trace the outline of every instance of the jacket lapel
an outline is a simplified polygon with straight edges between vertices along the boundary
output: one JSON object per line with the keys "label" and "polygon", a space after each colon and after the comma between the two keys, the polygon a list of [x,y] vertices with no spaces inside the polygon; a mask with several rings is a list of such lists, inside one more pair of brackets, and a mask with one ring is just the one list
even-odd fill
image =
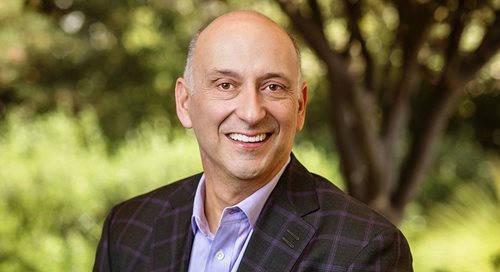
{"label": "jacket lapel", "polygon": [[311,180],[311,175],[295,158],[292,153],[292,159],[277,185],[270,196],[255,226],[253,235],[250,240],[239,267],[238,271],[242,272],[247,271],[291,271],[294,265],[315,233],[315,230],[310,223],[306,222],[302,217],[318,209],[319,205],[313,183]]}
{"label": "jacket lapel", "polygon": [[181,188],[166,197],[170,202],[167,207],[155,221],[154,236],[152,244],[153,260],[153,271],[187,271],[194,235],[191,229],[191,218],[193,206],[193,201],[196,188],[201,175],[197,175],[189,178],[183,183]]}

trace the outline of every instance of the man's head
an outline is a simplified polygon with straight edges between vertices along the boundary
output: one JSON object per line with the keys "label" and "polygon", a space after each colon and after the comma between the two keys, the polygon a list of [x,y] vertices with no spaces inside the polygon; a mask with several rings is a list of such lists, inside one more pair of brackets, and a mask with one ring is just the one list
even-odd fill
{"label": "man's head", "polygon": [[221,16],[214,20],[193,39],[184,78],[177,79],[176,90],[176,102],[178,118],[186,128],[193,128],[200,147],[203,167],[207,176],[215,175],[219,178],[237,180],[267,181],[275,175],[287,161],[291,151],[295,134],[303,128],[307,95],[307,86],[301,81],[300,66],[300,57],[293,41],[287,33],[273,21],[257,12],[247,11],[236,11]]}

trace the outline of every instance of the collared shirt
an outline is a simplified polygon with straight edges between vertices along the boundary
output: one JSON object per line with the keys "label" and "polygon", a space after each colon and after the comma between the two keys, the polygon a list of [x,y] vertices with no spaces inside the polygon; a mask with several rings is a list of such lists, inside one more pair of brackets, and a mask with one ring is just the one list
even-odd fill
{"label": "collared shirt", "polygon": [[283,168],[265,185],[248,197],[235,205],[224,209],[221,217],[219,227],[214,235],[210,230],[204,212],[205,188],[205,175],[202,176],[195,195],[192,219],[192,229],[195,235],[192,248],[189,266],[189,272],[212,271],[236,271],[238,267],[254,229],[253,228],[264,205],[290,161],[290,158]]}

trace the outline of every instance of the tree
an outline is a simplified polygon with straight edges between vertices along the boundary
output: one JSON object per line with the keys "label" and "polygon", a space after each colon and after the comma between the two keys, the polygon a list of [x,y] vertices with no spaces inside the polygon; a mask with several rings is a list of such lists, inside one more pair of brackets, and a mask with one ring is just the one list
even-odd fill
{"label": "tree", "polygon": [[[329,83],[330,123],[341,160],[341,169],[349,193],[382,213],[396,223],[401,220],[406,205],[415,198],[417,190],[432,162],[435,149],[453,113],[464,95],[468,84],[474,81],[479,71],[498,53],[500,46],[500,7],[492,1],[468,0],[428,1],[369,1],[353,0],[323,1],[309,0],[300,5],[292,1],[276,0],[291,21],[294,28],[323,62],[326,68]],[[336,25],[345,28],[350,37],[344,44],[332,38],[331,29]]]}

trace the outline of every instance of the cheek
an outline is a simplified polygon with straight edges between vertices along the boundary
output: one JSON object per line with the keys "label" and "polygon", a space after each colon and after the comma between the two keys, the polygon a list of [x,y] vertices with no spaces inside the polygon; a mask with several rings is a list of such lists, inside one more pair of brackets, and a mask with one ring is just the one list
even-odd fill
{"label": "cheek", "polygon": [[295,130],[297,126],[298,122],[297,117],[298,119],[298,109],[294,104],[290,102],[291,103],[285,103],[278,105],[274,105],[274,107],[271,107],[270,110],[271,114],[276,118],[279,123],[281,127],[285,128],[288,130]]}
{"label": "cheek", "polygon": [[193,119],[193,123],[197,123],[199,128],[203,130],[209,128],[207,127],[219,126],[222,121],[229,115],[231,111],[229,103],[223,103],[216,101],[205,100],[201,103],[194,103],[193,106],[191,118]]}

